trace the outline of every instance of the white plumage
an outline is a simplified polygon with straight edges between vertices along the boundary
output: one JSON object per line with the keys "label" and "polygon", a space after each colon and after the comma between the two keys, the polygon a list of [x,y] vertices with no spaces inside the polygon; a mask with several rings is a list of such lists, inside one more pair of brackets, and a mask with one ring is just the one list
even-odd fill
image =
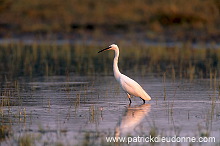
{"label": "white plumage", "polygon": [[120,77],[120,84],[124,91],[131,95],[138,97],[140,97],[145,100],[151,100],[151,98],[143,89],[137,82],[130,78],[125,75],[122,74]]}
{"label": "white plumage", "polygon": [[140,97],[143,101],[145,104],[145,100],[151,100],[151,98],[137,82],[132,79],[121,73],[120,72],[118,68],[119,49],[117,45],[113,44],[109,46],[109,47],[98,52],[99,53],[103,51],[109,50],[113,50],[115,51],[115,55],[113,63],[113,69],[114,75],[116,79],[119,83],[124,91],[126,92],[131,104],[131,102],[130,95],[137,96],[135,97]]}

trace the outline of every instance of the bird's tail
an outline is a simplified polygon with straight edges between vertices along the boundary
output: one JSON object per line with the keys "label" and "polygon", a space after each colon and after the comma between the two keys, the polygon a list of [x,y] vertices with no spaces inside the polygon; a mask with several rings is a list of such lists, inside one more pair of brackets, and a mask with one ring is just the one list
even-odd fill
{"label": "bird's tail", "polygon": [[145,96],[140,98],[143,98],[141,99],[147,100],[151,100],[151,97],[144,91],[143,91]]}

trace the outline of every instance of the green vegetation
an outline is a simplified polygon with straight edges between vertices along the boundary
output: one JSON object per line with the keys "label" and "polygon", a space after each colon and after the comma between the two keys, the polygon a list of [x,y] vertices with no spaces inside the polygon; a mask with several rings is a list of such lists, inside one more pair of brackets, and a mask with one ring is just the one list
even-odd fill
{"label": "green vegetation", "polygon": [[[96,31],[101,34],[100,32],[118,31],[145,31],[145,32],[150,30],[158,33],[175,34],[175,38],[183,38],[192,39],[191,36],[202,39],[208,38],[213,40],[218,38],[220,31],[220,23],[219,19],[220,15],[220,4],[219,0],[195,0],[191,1],[179,0],[159,0],[155,1],[149,0],[104,0],[86,0],[82,1],[78,0],[67,0],[64,2],[61,0],[46,0],[48,1],[36,0],[32,1],[26,0],[12,1],[14,0],[0,0],[0,34],[3,36],[12,36],[16,34],[38,33],[43,34],[60,33],[58,34],[75,33],[81,33],[83,30]],[[148,37],[152,37],[152,33],[148,33]]]}
{"label": "green vegetation", "polygon": [[[69,73],[79,74],[81,75],[112,74],[112,66],[113,52],[106,52],[100,55],[96,53],[101,49],[104,48],[96,45],[75,45],[65,44],[61,45],[55,44],[40,44],[34,43],[32,44],[15,43],[11,44],[0,44],[0,67],[2,79],[13,77],[23,76],[52,75],[65,75]],[[185,45],[180,47],[164,47],[160,46],[156,47],[150,47],[136,44],[135,50],[132,46],[127,46],[123,43],[119,44],[121,51],[119,61],[119,65],[122,72],[137,75],[145,75],[149,73],[159,73],[159,76],[166,72],[166,77],[174,79],[174,78],[187,78],[192,81],[195,78],[211,78],[214,74],[217,78],[219,77],[220,61],[220,50],[212,48],[204,48],[200,47],[199,49],[193,47],[189,45]]]}
{"label": "green vegetation", "polygon": [[8,126],[2,125],[1,123],[0,128],[0,143],[2,141],[9,136],[10,132],[10,127]]}
{"label": "green vegetation", "polygon": [[21,136],[18,140],[18,145],[21,146],[29,146],[33,145],[33,140],[31,139],[33,139],[31,135],[23,135],[25,136]]}

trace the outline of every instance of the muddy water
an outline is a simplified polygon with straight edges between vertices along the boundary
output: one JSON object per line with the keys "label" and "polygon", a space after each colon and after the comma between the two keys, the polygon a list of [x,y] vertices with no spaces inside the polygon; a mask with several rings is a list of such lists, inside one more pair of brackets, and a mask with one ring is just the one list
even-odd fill
{"label": "muddy water", "polygon": [[[220,105],[218,87],[217,83],[216,85],[208,79],[194,80],[192,83],[187,80],[177,80],[173,81],[168,79],[164,81],[163,77],[150,75],[149,76],[131,77],[139,82],[152,98],[152,100],[143,105],[141,99],[136,97],[132,98],[132,103],[130,106],[126,95],[121,89],[115,80],[112,76],[91,77],[85,76],[62,76],[42,77],[30,79],[21,78],[17,81],[8,82],[3,85],[1,91],[1,98],[5,105],[1,107],[1,117],[2,125],[6,126],[9,133],[7,137],[2,140],[1,144],[11,144],[15,145],[22,141],[23,138],[29,139],[31,144],[38,145],[52,145],[56,144],[71,145],[100,145],[107,144],[106,139],[107,136],[157,136],[165,136],[170,137],[175,136],[192,136],[196,137],[203,136],[207,137],[211,136],[215,137],[216,143],[192,143],[192,145],[215,145],[219,144],[220,134]],[[142,145],[145,143],[135,143],[134,141],[133,145]],[[171,145],[176,143],[165,143]],[[184,145],[189,145],[189,143],[184,143]],[[109,144],[114,146],[114,143]],[[127,143],[121,143],[122,145]]]}

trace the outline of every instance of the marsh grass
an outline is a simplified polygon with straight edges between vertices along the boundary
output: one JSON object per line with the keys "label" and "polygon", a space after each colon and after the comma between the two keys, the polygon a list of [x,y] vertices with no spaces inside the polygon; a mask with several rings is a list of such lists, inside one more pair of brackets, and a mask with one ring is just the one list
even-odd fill
{"label": "marsh grass", "polygon": [[102,110],[94,105],[91,105],[89,109],[90,116],[90,120],[88,120],[92,123],[98,124],[99,118],[100,116],[101,118]]}
{"label": "marsh grass", "polygon": [[75,109],[77,109],[80,105],[80,100],[81,96],[82,95],[78,94],[76,95],[76,99],[74,103]]}
{"label": "marsh grass", "polygon": [[164,90],[163,94],[164,92],[164,102],[166,99],[166,95],[167,97],[166,92],[166,73],[167,72],[163,73],[163,80]]}
{"label": "marsh grass", "polygon": [[[35,76],[65,75],[71,73],[82,75],[108,75],[112,74],[112,63],[113,53],[109,53],[97,54],[97,51],[104,47],[97,45],[84,45],[86,44],[78,45],[67,44],[46,43],[36,44],[38,43],[28,44],[21,43],[0,44],[0,60],[1,78],[5,80],[5,77],[10,78],[21,76],[26,76],[30,77]],[[220,49],[202,48],[196,49],[188,46],[176,47],[164,47],[160,46],[150,47],[136,44],[136,48],[131,47],[121,43],[122,45],[119,44],[121,51],[119,62],[119,67],[122,72],[132,74],[145,76],[145,74],[166,72],[167,78],[171,78],[175,82],[175,78],[187,78],[192,82],[194,78],[202,78],[213,77],[214,72],[216,71],[216,78],[219,77],[220,59]]]}
{"label": "marsh grass", "polygon": [[1,141],[7,138],[8,136],[9,138],[10,132],[11,127],[6,125],[2,125],[1,123],[0,128],[0,141]]}
{"label": "marsh grass", "polygon": [[23,135],[25,136],[21,136],[18,140],[18,145],[21,146],[32,146],[33,144],[33,136],[29,135]]}

